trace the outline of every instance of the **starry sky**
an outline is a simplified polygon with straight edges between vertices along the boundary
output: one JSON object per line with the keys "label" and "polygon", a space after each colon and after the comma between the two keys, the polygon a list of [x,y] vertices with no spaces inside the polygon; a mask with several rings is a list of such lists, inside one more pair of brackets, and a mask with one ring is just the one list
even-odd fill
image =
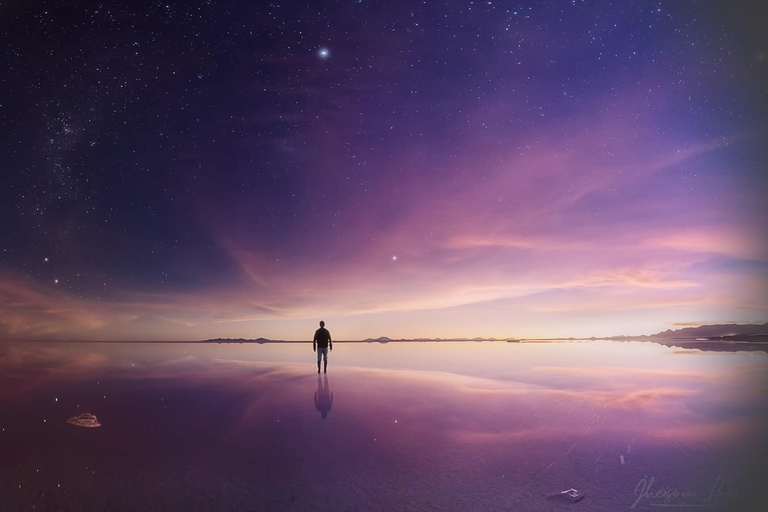
{"label": "starry sky", "polygon": [[756,2],[652,1],[367,1],[256,2],[228,0],[144,1],[33,1],[0,2],[0,339],[100,340],[193,340],[214,337],[306,339],[322,317],[337,340],[376,337],[528,337],[633,335],[704,323],[763,322],[768,318],[768,158],[766,9]]}

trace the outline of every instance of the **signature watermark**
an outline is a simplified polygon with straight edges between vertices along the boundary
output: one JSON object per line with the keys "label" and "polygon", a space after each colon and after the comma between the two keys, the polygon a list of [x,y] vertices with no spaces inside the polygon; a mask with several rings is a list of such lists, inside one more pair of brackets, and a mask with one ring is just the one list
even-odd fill
{"label": "signature watermark", "polygon": [[698,493],[688,488],[680,489],[657,484],[654,476],[642,478],[635,487],[634,494],[637,497],[630,508],[634,510],[639,506],[643,507],[664,508],[692,508],[716,510],[719,508],[723,510],[727,508],[736,506],[748,498],[749,492],[739,487],[727,487],[725,477],[718,475],[708,492]]}

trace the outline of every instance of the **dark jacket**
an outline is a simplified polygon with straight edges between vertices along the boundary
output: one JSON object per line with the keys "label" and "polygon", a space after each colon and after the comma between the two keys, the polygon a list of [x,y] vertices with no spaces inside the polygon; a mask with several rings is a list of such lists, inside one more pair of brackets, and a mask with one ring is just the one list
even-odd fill
{"label": "dark jacket", "polygon": [[329,344],[332,344],[331,336],[329,331],[323,327],[318,328],[314,334],[313,345],[316,344],[318,348],[328,348]]}

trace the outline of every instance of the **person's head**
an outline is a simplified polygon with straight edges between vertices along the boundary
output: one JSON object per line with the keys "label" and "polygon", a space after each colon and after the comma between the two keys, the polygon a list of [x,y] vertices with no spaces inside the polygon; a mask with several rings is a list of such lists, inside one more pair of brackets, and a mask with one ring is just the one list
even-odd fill
{"label": "person's head", "polygon": [[325,326],[325,322],[321,320],[319,323],[320,327],[324,327]]}

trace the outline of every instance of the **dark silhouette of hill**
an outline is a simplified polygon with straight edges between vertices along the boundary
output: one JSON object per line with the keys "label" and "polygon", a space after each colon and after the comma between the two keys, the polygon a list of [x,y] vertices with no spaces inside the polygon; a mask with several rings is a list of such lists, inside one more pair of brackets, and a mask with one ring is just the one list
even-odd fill
{"label": "dark silhouette of hill", "polygon": [[365,342],[369,342],[369,343],[373,342],[386,343],[393,341],[391,338],[385,337],[380,337],[376,339],[371,338],[367,338],[363,341]]}
{"label": "dark silhouette of hill", "polygon": [[283,343],[283,340],[272,340],[261,337],[256,339],[234,338],[219,338],[202,340],[203,343],[262,343]]}
{"label": "dark silhouette of hill", "polygon": [[750,336],[762,334],[768,334],[768,321],[764,324],[757,325],[753,324],[728,324],[706,325],[695,327],[690,327],[674,330],[669,330],[654,334],[649,336],[649,338],[658,339],[694,339],[698,338],[717,339],[726,338],[731,339],[735,337]]}

